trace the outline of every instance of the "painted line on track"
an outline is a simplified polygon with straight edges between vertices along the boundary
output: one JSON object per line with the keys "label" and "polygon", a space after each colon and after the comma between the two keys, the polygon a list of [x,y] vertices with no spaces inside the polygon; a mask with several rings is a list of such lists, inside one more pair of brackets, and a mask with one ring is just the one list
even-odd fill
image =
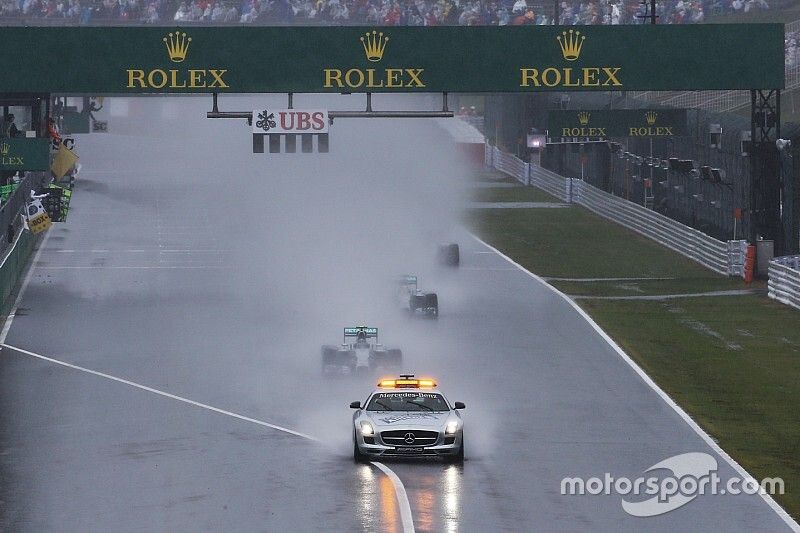
{"label": "painted line on track", "polygon": [[[11,310],[4,323],[0,336],[0,346],[4,343],[9,332],[15,316],[31,278],[36,265],[43,250],[52,232],[48,231],[42,240],[32,260],[29,264],[28,269],[16,298],[14,302]],[[18,241],[22,234],[23,229],[18,236],[13,246],[16,247]]]}
{"label": "painted line on track", "polygon": [[319,442],[315,437],[280,426],[222,409],[163,391],[128,380],[56,359],[14,346],[2,343],[0,347],[18,352],[36,358],[59,365],[120,383],[161,396],[234,418],[286,433],[312,441]]}
{"label": "painted line on track", "polygon": [[[560,297],[574,309],[640,377],[649,387],[661,397],[663,401],[677,413],[703,441],[723,459],[744,479],[753,478],[747,471],[726,452],[662,389],[643,370],[578,304],[567,295],[548,283],[544,279],[530,271],[475,235],[470,233],[475,240],[493,251],[505,260],[536,281],[542,284]],[[800,526],[769,494],[759,492],[761,497],[767,504],[786,524],[793,531],[800,532]]]}
{"label": "painted line on track", "polygon": [[[150,387],[128,380],[45,356],[34,352],[10,345],[4,343],[9,332],[20,303],[28,286],[34,270],[41,267],[36,266],[51,232],[47,232],[29,265],[28,270],[13,305],[12,310],[4,322],[0,337],[0,349],[8,349],[42,360],[120,383],[167,398],[240,420],[289,434],[315,442],[321,442],[317,438],[310,435],[199,402]],[[401,480],[393,471],[381,463],[371,462],[390,479],[394,487],[399,508],[404,533],[415,533],[413,519],[407,494]],[[14,244],[18,242],[21,232]]]}
{"label": "painted line on track", "polygon": [[[240,420],[251,423],[319,443],[319,439],[310,435],[264,421],[215,407],[128,380],[45,356],[40,354],[0,342],[0,347],[11,350],[42,360],[130,386],[148,392],[167,398]],[[381,463],[371,462],[391,480],[394,487],[399,508],[404,533],[415,533],[410,504],[404,486],[398,476],[390,469]],[[6,321],[9,327],[10,321]],[[5,333],[8,329],[4,328]]]}
{"label": "painted line on track", "polygon": [[370,463],[380,469],[391,481],[394,487],[400,512],[401,520],[403,527],[404,533],[415,533],[415,530],[410,505],[406,491],[399,477],[389,468],[382,463],[374,461]]}

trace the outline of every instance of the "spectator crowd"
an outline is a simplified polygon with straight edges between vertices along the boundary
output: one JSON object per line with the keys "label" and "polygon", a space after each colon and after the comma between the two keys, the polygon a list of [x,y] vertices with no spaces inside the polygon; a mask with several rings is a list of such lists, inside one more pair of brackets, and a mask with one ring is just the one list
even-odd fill
{"label": "spectator crowd", "polygon": [[[35,23],[35,19],[49,19],[56,23],[60,19],[80,24],[122,22],[133,22],[155,24],[196,23],[317,24],[409,26],[462,25],[541,25],[553,23],[555,0],[0,0],[0,25],[3,19],[18,19]],[[638,0],[560,0],[559,24],[569,25],[612,24],[633,24],[642,22],[643,7]],[[704,22],[711,15],[769,9],[768,0],[658,0],[659,23],[679,24]]]}

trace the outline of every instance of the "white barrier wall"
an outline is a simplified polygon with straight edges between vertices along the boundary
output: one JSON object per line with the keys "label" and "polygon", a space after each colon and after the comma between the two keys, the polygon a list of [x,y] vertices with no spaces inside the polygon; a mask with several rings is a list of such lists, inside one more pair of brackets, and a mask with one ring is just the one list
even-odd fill
{"label": "white barrier wall", "polygon": [[719,241],[699,231],[642,206],[607,193],[579,179],[566,178],[536,165],[531,165],[494,147],[485,146],[486,164],[515,178],[523,184],[535,186],[566,202],[580,205],[601,216],[626,227],[694,260],[719,274],[742,276],[746,241]]}
{"label": "white barrier wall", "polygon": [[768,283],[768,293],[769,297],[788,305],[800,309],[800,256],[783,256],[770,261],[768,273],[769,278]]}

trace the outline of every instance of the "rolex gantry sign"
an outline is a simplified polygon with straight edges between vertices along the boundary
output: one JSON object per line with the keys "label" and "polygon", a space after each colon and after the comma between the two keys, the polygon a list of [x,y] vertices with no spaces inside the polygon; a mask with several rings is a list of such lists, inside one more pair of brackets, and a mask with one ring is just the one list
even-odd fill
{"label": "rolex gantry sign", "polygon": [[49,155],[50,153],[50,144],[49,139],[39,138],[0,138],[0,170],[5,171],[44,171],[49,169],[50,165]]}
{"label": "rolex gantry sign", "polygon": [[632,110],[561,110],[549,112],[547,129],[550,142],[577,140],[594,140],[624,137],[643,137],[654,138],[688,136],[687,121],[687,113],[685,109],[634,109]]}
{"label": "rolex gantry sign", "polygon": [[234,92],[246,93],[325,92],[487,92],[665,90],[780,89],[784,87],[784,28],[782,24],[719,24],[715,25],[653,25],[591,26],[413,27],[4,27],[0,33],[0,69],[13,75],[0,76],[0,92],[52,92],[108,94]]}

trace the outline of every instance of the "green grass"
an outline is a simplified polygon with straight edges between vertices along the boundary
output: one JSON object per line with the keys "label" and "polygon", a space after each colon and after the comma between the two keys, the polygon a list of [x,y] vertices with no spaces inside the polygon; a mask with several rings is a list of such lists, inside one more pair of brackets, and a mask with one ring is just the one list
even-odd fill
{"label": "green grass", "polygon": [[558,209],[475,209],[470,213],[469,220],[483,238],[487,239],[527,268],[542,276],[580,278],[607,277],[671,277],[714,278],[714,274],[693,262],[627,229],[609,222],[579,207]]}
{"label": "green grass", "polygon": [[680,405],[729,453],[755,477],[783,477],[787,494],[775,497],[795,517],[800,516],[800,428],[795,417],[800,400],[800,318],[798,311],[761,296],[683,299],[664,302],[580,300],[580,304],[663,389]]}
{"label": "green grass", "polygon": [[682,277],[666,280],[628,280],[596,282],[551,281],[550,283],[563,292],[571,295],[590,296],[627,296],[673,294],[690,294],[717,291],[752,289],[764,289],[764,283],[745,284],[741,279],[733,279],[725,277]]}
{"label": "green grass", "polygon": [[558,199],[536,188],[519,185],[519,187],[509,188],[475,188],[473,195],[473,201],[482,202],[561,202]]}
{"label": "green grass", "polygon": [[[756,478],[780,476],[785,479],[787,494],[775,497],[795,518],[800,515],[800,425],[795,421],[800,392],[800,312],[760,295],[709,297],[656,301],[578,299],[579,303],[644,370],[715,439]],[[668,277],[672,280],[583,282],[553,281],[553,285],[568,294],[602,296],[693,293],[748,288],[742,281],[719,275],[635,233],[577,207],[558,209],[468,209],[467,219],[476,233],[526,268],[542,276],[567,278]],[[516,200],[529,193],[523,188],[513,188],[504,193],[507,200]],[[756,282],[749,287],[764,289],[764,282]]]}

